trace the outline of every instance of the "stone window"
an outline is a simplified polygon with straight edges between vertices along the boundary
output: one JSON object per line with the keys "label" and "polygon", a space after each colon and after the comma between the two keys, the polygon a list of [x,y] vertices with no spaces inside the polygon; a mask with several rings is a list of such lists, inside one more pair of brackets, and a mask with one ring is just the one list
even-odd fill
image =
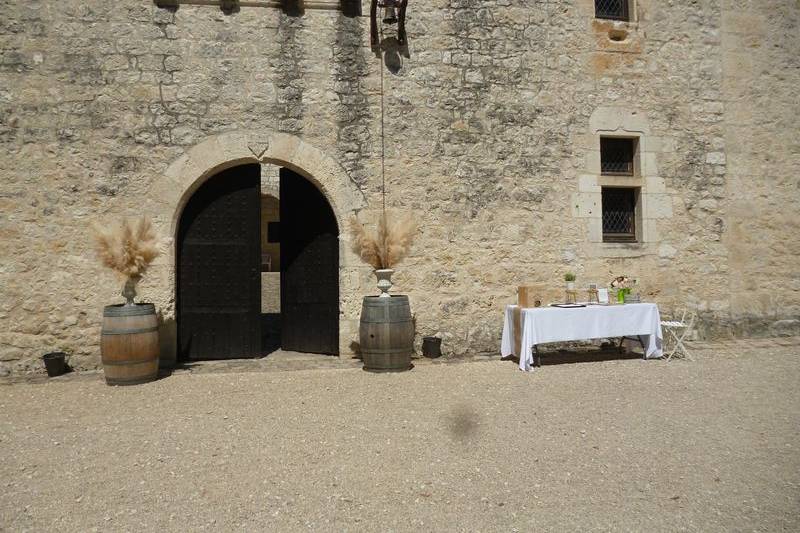
{"label": "stone window", "polygon": [[600,141],[601,145],[601,171],[602,175],[634,176],[636,168],[635,157],[637,150],[637,139],[633,138],[609,137],[601,137]]}
{"label": "stone window", "polygon": [[639,188],[631,187],[602,187],[602,220],[603,242],[637,242],[636,230],[637,206],[639,200]]}
{"label": "stone window", "polygon": [[632,0],[595,0],[595,14],[596,18],[605,19],[625,21],[630,21],[631,6]]}
{"label": "stone window", "polygon": [[669,158],[675,151],[676,137],[667,134],[655,135],[651,129],[646,113],[632,106],[617,105],[598,107],[590,117],[587,132],[575,134],[576,153],[583,161],[577,179],[577,189],[571,197],[571,213],[576,219],[585,221],[587,244],[586,250],[590,257],[607,259],[640,257],[656,253],[662,242],[659,226],[672,216],[673,194],[668,190],[666,182],[659,172],[659,158]]}

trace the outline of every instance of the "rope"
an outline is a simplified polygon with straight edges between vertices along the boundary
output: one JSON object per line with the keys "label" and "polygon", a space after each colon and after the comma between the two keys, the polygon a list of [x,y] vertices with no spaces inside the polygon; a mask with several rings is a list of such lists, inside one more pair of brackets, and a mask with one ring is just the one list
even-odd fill
{"label": "rope", "polygon": [[[383,55],[382,44],[378,45],[381,46],[379,57],[380,81],[380,102],[381,106],[380,110],[381,122],[381,130],[380,134],[381,140],[381,173],[382,185],[381,189],[382,199],[382,210],[385,217],[386,213],[386,193],[385,170],[385,122],[384,99],[384,88]],[[383,24],[381,20],[380,32],[381,42],[383,41]]]}

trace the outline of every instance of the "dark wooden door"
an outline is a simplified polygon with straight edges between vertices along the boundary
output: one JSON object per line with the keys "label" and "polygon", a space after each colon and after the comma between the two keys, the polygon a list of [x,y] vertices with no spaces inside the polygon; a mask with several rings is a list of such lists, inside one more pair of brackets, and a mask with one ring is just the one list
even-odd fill
{"label": "dark wooden door", "polygon": [[314,353],[338,354],[339,286],[339,252],[338,227],[331,207],[320,191],[310,182],[301,176],[287,169],[281,169],[280,179],[281,301],[281,343],[284,350]]}
{"label": "dark wooden door", "polygon": [[260,357],[260,303],[261,299],[260,254],[260,167],[256,163],[235,167],[217,174],[202,185],[190,199],[180,219],[178,239],[178,290],[177,309],[179,353],[183,359],[217,359]]}

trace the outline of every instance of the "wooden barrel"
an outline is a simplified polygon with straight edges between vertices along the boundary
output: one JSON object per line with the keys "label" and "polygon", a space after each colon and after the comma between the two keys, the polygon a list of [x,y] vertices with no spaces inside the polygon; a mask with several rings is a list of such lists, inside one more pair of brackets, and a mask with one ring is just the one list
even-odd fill
{"label": "wooden barrel", "polygon": [[411,366],[411,356],[413,351],[414,329],[408,297],[399,295],[388,297],[367,296],[363,300],[360,327],[360,348],[365,370],[373,372],[397,372],[409,370]]}
{"label": "wooden barrel", "polygon": [[137,304],[133,305],[111,305],[104,308],[101,342],[102,359],[107,385],[130,385],[139,384],[155,380],[158,376],[159,358],[159,349],[158,326],[154,304]]}

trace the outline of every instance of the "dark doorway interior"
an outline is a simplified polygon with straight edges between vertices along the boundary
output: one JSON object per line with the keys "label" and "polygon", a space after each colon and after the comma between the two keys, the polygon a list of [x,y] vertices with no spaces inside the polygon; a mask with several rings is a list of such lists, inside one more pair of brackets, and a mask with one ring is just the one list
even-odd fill
{"label": "dark doorway interior", "polygon": [[327,200],[314,184],[291,170],[283,168],[280,172],[281,310],[281,346],[283,350],[338,355],[339,285],[339,255],[338,226],[333,212]]}
{"label": "dark doorway interior", "polygon": [[185,360],[246,358],[261,356],[260,263],[260,167],[257,163],[235,167],[217,174],[204,183],[190,199],[181,216],[179,223],[177,250],[177,306],[179,357]]}

